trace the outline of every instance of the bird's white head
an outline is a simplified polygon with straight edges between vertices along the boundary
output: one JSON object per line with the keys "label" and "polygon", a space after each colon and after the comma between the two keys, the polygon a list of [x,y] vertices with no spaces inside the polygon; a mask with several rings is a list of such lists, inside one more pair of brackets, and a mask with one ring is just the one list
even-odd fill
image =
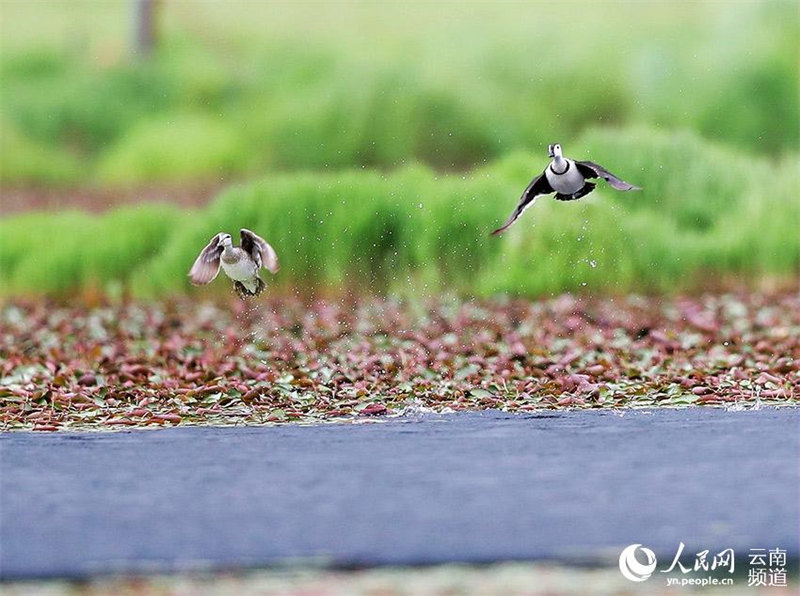
{"label": "bird's white head", "polygon": [[554,158],[561,158],[563,154],[562,155],[562,150],[561,145],[556,143],[557,144],[552,144],[548,145],[548,153],[549,157]]}
{"label": "bird's white head", "polygon": [[232,236],[229,234],[223,234],[221,238],[220,239],[220,243],[225,247],[231,247],[232,245]]}

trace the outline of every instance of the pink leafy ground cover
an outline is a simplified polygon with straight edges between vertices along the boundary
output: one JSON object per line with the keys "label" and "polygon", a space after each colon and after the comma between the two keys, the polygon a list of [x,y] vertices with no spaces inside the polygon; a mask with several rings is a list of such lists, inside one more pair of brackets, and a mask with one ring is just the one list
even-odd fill
{"label": "pink leafy ground cover", "polygon": [[309,299],[270,297],[258,303],[192,301],[184,299],[158,303],[135,302],[112,306],[58,305],[41,301],[10,301],[0,308],[0,429],[106,429],[136,426],[190,424],[245,424],[358,420],[430,409],[434,411],[497,409],[516,411],[561,408],[715,405],[738,407],[800,403],[800,298],[797,292],[711,294],[692,298],[592,298],[567,295],[536,301],[515,299],[465,300],[447,297],[420,301],[379,298]]}

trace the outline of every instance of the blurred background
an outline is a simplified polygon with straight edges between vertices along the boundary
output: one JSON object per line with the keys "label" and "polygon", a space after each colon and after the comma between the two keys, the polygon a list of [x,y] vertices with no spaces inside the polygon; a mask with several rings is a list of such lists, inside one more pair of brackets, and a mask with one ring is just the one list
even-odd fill
{"label": "blurred background", "polygon": [[[800,262],[798,59],[800,19],[794,0],[757,2],[309,3],[162,0],[154,3],[149,27],[136,0],[112,2],[3,2],[0,71],[0,292],[3,296],[92,294],[157,298],[187,292],[186,272],[201,248],[215,232],[249,227],[275,245],[284,267],[273,283],[288,291],[327,288],[418,294],[446,290],[468,295],[517,294],[531,297],[560,292],[669,292],[796,281]],[[619,194],[604,185],[583,201],[565,204],[542,198],[502,239],[487,235],[510,214],[527,183],[547,164],[546,144],[560,141],[569,157],[595,160],[645,190]],[[205,297],[230,291],[227,283],[193,291]]]}

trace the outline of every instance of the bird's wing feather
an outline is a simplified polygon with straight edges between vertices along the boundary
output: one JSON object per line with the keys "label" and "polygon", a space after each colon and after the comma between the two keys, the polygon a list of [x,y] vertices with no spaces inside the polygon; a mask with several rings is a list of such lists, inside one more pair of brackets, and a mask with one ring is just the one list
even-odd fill
{"label": "bird's wing feather", "polygon": [[240,230],[241,240],[241,247],[252,257],[259,267],[263,267],[274,274],[278,272],[280,268],[276,252],[271,245],[262,238],[251,231],[244,228]]}
{"label": "bird's wing feather", "polygon": [[636,190],[641,190],[641,188],[626,182],[611,173],[603,167],[596,163],[591,161],[575,161],[579,170],[585,178],[595,178],[599,177],[604,179],[614,188],[621,191]]}
{"label": "bird's wing feather", "polygon": [[198,256],[188,274],[190,278],[191,283],[195,285],[203,285],[211,282],[218,274],[220,267],[220,258],[223,251],[223,247],[221,243],[221,238],[225,235],[222,233],[217,233],[201,252]]}
{"label": "bird's wing feather", "polygon": [[543,173],[533,179],[523,193],[517,206],[510,216],[502,226],[492,232],[492,236],[501,234],[514,224],[519,217],[523,214],[525,210],[534,204],[537,196],[554,192],[547,180],[545,173]]}

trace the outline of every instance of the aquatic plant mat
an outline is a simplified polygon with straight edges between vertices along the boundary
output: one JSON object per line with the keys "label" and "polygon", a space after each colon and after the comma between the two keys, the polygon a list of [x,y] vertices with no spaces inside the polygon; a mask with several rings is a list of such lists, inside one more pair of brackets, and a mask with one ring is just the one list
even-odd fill
{"label": "aquatic plant mat", "polygon": [[523,412],[537,409],[709,405],[741,408],[772,404],[800,404],[800,297],[795,290],[666,298],[637,297],[591,298],[567,294],[538,301],[515,299],[467,300],[448,297],[421,301],[380,298],[307,299],[274,296],[259,302],[134,302],[113,306],[59,305],[42,301],[9,301],[0,310],[0,428],[7,430],[115,429],[136,426],[191,424],[221,425],[365,420],[417,410],[446,411],[492,409]]}
{"label": "aquatic plant mat", "polygon": [[[133,596],[161,596],[167,594],[220,594],[302,596],[313,594],[324,596],[419,596],[464,596],[473,594],[507,596],[529,596],[536,593],[557,596],[578,594],[630,594],[632,584],[621,575],[615,565],[603,568],[561,566],[555,563],[512,562],[481,566],[454,564],[425,567],[390,567],[371,569],[345,570],[306,569],[266,570],[210,574],[158,575],[138,577],[98,578],[82,582],[50,580],[7,583],[4,587],[8,596],[98,596],[106,594]],[[737,585],[701,589],[704,595],[734,596],[741,594],[753,595],[753,588],[746,587],[746,579],[740,579]],[[636,586],[636,593],[657,595],[696,592],[700,589],[665,588],[663,584],[646,583]],[[786,593],[798,585],[790,578]],[[771,594],[782,593],[773,588]]]}

